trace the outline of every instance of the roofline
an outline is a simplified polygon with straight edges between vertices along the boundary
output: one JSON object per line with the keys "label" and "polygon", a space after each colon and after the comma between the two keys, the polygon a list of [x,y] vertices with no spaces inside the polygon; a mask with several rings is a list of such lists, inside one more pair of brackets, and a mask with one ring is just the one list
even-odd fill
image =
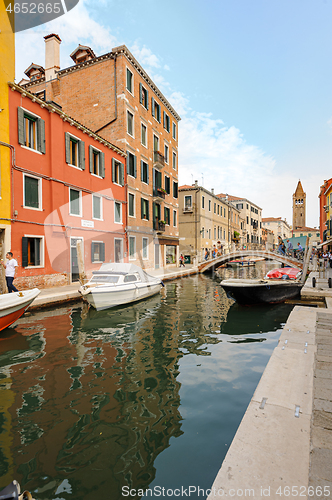
{"label": "roofline", "polygon": [[97,134],[76,120],[71,117],[56,106],[55,106],[40,99],[33,94],[29,92],[24,88],[13,82],[7,82],[12,91],[17,91],[21,93],[23,97],[29,97],[33,102],[37,102],[42,108],[46,108],[50,112],[54,112],[58,114],[64,121],[67,121],[72,125],[86,133],[102,144],[108,147],[116,152],[120,155],[125,158],[127,157],[126,153],[121,149],[114,145]]}
{"label": "roofline", "polygon": [[[245,198],[242,198],[236,197],[232,195],[227,195],[230,197],[236,198],[234,200],[230,200],[234,202],[239,202],[243,201],[247,202],[252,205],[259,209],[260,210],[264,210],[256,204]],[[220,195],[216,195],[221,199],[225,199],[225,197],[223,197],[219,196],[223,193],[220,193]]]}
{"label": "roofline", "polygon": [[191,187],[180,187],[179,186],[178,191],[194,191],[201,190],[208,194],[209,195],[215,198],[220,202],[222,202],[227,205],[232,205],[230,206],[236,210],[236,211],[240,213],[240,210],[235,207],[231,202],[227,201],[224,199],[220,198],[215,194],[212,193],[205,188],[201,186],[193,186]]}

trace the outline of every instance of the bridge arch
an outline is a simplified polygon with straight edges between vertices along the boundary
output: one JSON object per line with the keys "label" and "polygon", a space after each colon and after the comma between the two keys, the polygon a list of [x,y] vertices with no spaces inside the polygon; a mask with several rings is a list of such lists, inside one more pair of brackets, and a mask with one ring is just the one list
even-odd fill
{"label": "bridge arch", "polygon": [[198,266],[198,271],[202,273],[210,271],[215,268],[219,266],[232,260],[239,259],[243,257],[255,257],[264,258],[267,260],[274,260],[289,266],[297,268],[303,270],[303,261],[300,261],[294,258],[283,256],[274,252],[261,250],[237,250],[213,259],[199,263]]}

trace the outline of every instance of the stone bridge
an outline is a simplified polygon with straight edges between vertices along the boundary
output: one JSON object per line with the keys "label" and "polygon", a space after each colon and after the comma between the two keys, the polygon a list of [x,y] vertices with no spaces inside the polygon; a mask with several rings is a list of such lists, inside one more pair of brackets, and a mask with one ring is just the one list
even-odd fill
{"label": "stone bridge", "polygon": [[226,263],[231,260],[241,259],[242,257],[263,258],[267,260],[272,260],[303,270],[303,261],[299,261],[298,259],[280,255],[280,254],[274,252],[261,250],[237,250],[239,251],[234,251],[222,256],[202,262],[198,263],[198,271],[202,273],[214,270],[217,267],[221,265]]}

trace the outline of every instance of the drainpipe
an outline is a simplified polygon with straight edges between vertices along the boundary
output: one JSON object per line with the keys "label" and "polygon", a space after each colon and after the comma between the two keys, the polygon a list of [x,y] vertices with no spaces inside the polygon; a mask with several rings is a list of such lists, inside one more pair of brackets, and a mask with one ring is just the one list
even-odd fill
{"label": "drainpipe", "polygon": [[116,70],[116,66],[117,54],[114,54],[114,89],[115,109],[115,118],[114,118],[110,121],[94,132],[97,133],[98,133],[105,128],[117,120],[117,85]]}

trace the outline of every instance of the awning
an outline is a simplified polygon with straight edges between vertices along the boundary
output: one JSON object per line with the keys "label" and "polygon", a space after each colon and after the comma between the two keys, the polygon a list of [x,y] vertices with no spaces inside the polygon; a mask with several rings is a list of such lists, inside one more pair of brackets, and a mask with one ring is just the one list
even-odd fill
{"label": "awning", "polygon": [[327,245],[332,244],[332,238],[329,239],[320,244],[316,246],[317,249]]}

